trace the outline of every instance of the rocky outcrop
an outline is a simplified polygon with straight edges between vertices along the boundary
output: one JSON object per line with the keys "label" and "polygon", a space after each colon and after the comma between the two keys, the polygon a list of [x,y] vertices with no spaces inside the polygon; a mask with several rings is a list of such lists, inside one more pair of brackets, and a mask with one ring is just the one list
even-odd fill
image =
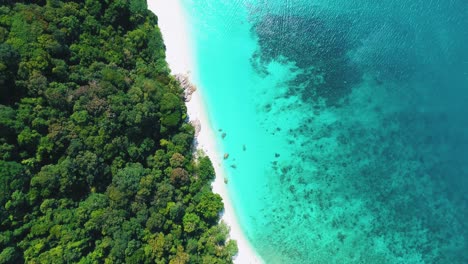
{"label": "rocky outcrop", "polygon": [[193,93],[197,90],[196,86],[191,83],[189,78],[189,74],[177,74],[173,77],[179,82],[181,86],[184,90],[184,96],[185,102],[189,102],[191,99]]}
{"label": "rocky outcrop", "polygon": [[201,125],[200,120],[196,119],[191,121],[190,120],[190,124],[194,127],[195,133],[195,137],[199,137],[198,136],[201,130]]}

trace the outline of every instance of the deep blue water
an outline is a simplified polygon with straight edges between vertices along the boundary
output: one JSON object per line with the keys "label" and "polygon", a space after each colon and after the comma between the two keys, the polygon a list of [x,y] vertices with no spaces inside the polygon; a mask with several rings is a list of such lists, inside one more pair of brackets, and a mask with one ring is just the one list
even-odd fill
{"label": "deep blue water", "polygon": [[[372,1],[368,0],[270,1],[219,1],[183,0],[191,22],[198,68],[197,77],[215,128],[220,130],[219,141],[231,157],[224,162],[229,178],[229,188],[238,216],[248,238],[267,263],[468,263],[468,71],[468,1],[456,0]],[[228,133],[222,140],[221,133]]]}

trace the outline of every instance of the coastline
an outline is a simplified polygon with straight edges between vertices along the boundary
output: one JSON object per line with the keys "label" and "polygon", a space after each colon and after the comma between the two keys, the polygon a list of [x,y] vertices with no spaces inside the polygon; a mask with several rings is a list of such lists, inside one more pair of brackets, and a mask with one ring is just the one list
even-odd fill
{"label": "coastline", "polygon": [[[230,238],[237,241],[238,249],[238,253],[234,259],[234,263],[245,264],[263,263],[260,257],[245,236],[236,217],[233,206],[228,193],[227,187],[224,181],[226,174],[222,165],[222,152],[217,144],[216,137],[207,114],[204,102],[199,90],[192,93],[190,101],[186,102],[187,111],[190,121],[199,123],[201,128],[196,138],[197,148],[203,151],[211,160],[216,173],[216,177],[213,183],[213,192],[217,193],[222,197],[224,205],[224,212],[222,216],[221,221],[225,222],[230,228]],[[161,31],[166,47],[166,59],[169,65],[172,74],[189,74],[195,69],[195,65],[192,53],[190,47],[190,38],[182,7],[179,0],[150,0],[148,3],[148,9],[158,16],[158,25]]]}

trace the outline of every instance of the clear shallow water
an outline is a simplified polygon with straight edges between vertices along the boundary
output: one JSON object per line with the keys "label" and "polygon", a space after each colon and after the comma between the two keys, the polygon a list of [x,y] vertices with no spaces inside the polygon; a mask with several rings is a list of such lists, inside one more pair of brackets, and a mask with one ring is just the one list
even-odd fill
{"label": "clear shallow water", "polygon": [[192,29],[197,66],[196,81],[201,87],[213,125],[218,131],[218,139],[229,158],[224,161],[229,180],[228,186],[237,213],[248,238],[267,263],[468,263],[467,225],[468,213],[468,105],[468,1],[395,1],[384,3],[369,0],[275,1],[218,1],[182,0],[187,11]]}

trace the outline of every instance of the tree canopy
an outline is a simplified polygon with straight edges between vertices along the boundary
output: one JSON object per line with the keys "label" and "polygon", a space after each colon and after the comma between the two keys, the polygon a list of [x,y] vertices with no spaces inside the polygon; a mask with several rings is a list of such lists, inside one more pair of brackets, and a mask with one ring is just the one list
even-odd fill
{"label": "tree canopy", "polygon": [[75,1],[45,0],[25,1],[2,1],[0,11],[0,263],[231,263],[238,249],[234,241],[227,240],[228,228],[218,222],[223,205],[220,196],[212,193],[210,183],[214,176],[214,170],[208,158],[193,159],[194,128],[186,122],[186,110],[180,85],[171,75],[165,59],[165,48],[157,23],[157,17],[148,11],[146,0],[97,0]]}

